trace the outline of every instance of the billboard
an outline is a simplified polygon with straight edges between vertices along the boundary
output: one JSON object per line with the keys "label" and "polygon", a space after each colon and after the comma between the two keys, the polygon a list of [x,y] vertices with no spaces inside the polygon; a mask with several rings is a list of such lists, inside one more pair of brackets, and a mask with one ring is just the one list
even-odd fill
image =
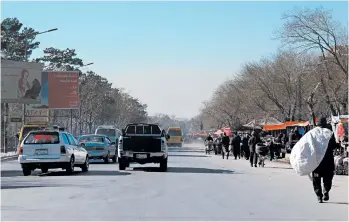
{"label": "billboard", "polygon": [[70,72],[60,72],[48,71],[46,72],[42,72],[42,83],[41,100],[41,104],[35,105],[28,105],[27,107],[29,110],[34,109],[79,109],[79,73],[74,71]]}
{"label": "billboard", "polygon": [[42,80],[42,70],[43,64],[38,63],[20,62],[8,60],[1,60],[1,103],[9,103],[40,104],[41,100],[40,96],[42,87],[41,78]]}

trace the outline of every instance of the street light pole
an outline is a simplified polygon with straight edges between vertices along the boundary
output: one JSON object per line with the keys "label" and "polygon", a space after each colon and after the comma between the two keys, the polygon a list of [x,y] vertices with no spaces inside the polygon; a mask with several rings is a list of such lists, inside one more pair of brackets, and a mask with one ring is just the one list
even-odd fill
{"label": "street light pole", "polygon": [[[59,29],[55,28],[54,29],[50,29],[42,32],[38,32],[31,34],[35,36],[42,34],[55,31]],[[25,53],[24,51],[25,58],[25,62],[28,62],[28,52],[27,54],[28,45],[26,39],[24,42],[25,44]],[[23,125],[25,124],[26,114],[26,104],[23,104]],[[29,36],[25,36],[23,37],[27,37]]]}
{"label": "street light pole", "polygon": [[[35,36],[46,33],[51,32],[58,30],[57,28],[53,28],[55,29],[50,29],[46,31],[33,33],[34,37]],[[25,60],[27,63],[28,59],[27,52],[28,44],[27,46],[27,41],[25,41]],[[27,37],[29,36],[25,36],[23,37]]]}

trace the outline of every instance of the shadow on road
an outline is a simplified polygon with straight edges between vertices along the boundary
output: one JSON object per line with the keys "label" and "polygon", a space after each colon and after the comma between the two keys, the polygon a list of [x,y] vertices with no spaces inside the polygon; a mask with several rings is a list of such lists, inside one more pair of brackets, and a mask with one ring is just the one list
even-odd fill
{"label": "shadow on road", "polygon": [[51,185],[47,186],[49,185],[37,185],[29,184],[27,185],[1,185],[1,189],[16,189],[31,188],[35,188],[50,187],[55,187]]}
{"label": "shadow on road", "polygon": [[122,176],[129,175],[132,173],[125,172],[113,171],[109,171],[101,170],[99,171],[93,171],[83,172],[79,171],[75,172],[71,175],[68,174],[64,171],[59,171],[49,172],[45,174],[39,174],[39,176]]}
{"label": "shadow on road", "polygon": [[[130,175],[130,173],[126,172],[121,172],[113,170],[107,171],[103,170],[99,171],[91,171],[87,172],[77,171],[75,172],[71,175],[68,174],[64,171],[54,171],[46,173],[41,173],[40,170],[39,170],[32,172],[31,176],[41,176],[39,177],[46,176],[121,176]],[[4,170],[6,171],[1,171],[1,177],[14,177],[23,176],[24,178],[22,171],[15,170],[9,171],[8,171]]]}
{"label": "shadow on road", "polygon": [[[203,168],[185,167],[168,167],[166,174],[167,173],[194,173],[213,174],[232,174],[235,172],[230,170],[213,169]],[[135,171],[154,172],[161,172],[159,168],[157,167],[137,167],[132,169]]]}
{"label": "shadow on road", "polygon": [[329,204],[334,204],[345,205],[349,205],[348,202],[326,202]]}
{"label": "shadow on road", "polygon": [[94,161],[92,163],[91,159],[89,162],[90,166],[92,164],[105,165],[107,165],[118,164],[113,162],[105,163],[103,162],[105,161],[98,161],[100,162]]}
{"label": "shadow on road", "polygon": [[186,148],[182,149],[174,149],[170,148],[168,151],[169,153],[173,152],[186,153],[200,153],[202,154],[206,152],[203,150],[185,149]]}
{"label": "shadow on road", "polygon": [[1,177],[10,177],[23,176],[23,175],[22,171],[16,170],[2,170],[1,173]]}
{"label": "shadow on road", "polygon": [[200,155],[189,155],[191,154],[187,155],[183,155],[179,154],[180,155],[169,155],[167,156],[176,157],[210,157],[212,156]]}
{"label": "shadow on road", "polygon": [[277,169],[287,169],[292,170],[293,168],[292,167],[288,167],[284,166],[285,167],[279,166],[281,167],[274,167],[276,166],[272,167],[268,167],[266,163],[266,166],[263,168]]}

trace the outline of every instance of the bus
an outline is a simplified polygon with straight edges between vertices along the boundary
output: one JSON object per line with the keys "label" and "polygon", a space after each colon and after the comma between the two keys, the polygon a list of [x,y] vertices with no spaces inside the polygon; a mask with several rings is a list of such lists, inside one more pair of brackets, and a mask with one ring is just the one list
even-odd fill
{"label": "bus", "polygon": [[167,131],[167,133],[170,137],[170,138],[167,142],[168,146],[171,146],[182,147],[183,139],[182,129],[179,127],[169,127]]}

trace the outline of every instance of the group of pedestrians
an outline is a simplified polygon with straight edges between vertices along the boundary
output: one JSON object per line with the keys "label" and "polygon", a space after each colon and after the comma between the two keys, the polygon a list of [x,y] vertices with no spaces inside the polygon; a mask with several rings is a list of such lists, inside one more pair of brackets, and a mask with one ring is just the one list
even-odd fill
{"label": "group of pedestrians", "polygon": [[[249,161],[252,167],[257,167],[258,156],[256,152],[256,144],[262,142],[259,135],[254,131],[252,135],[248,133],[240,134],[234,132],[231,138],[224,132],[216,139],[216,142],[219,147],[219,144],[222,148],[221,155],[222,153],[222,159],[228,159],[231,152],[233,155],[234,159],[239,159],[244,158]],[[213,141],[213,138],[210,134],[206,139],[206,141]]]}
{"label": "group of pedestrians", "polygon": [[[229,159],[229,154],[231,151],[235,159],[246,158],[244,159],[249,160],[251,167],[257,167],[257,163],[259,158],[256,149],[257,144],[262,142],[260,135],[257,132],[253,131],[251,135],[247,133],[240,135],[235,131],[231,139],[224,133],[220,135],[217,139],[222,147],[222,158]],[[328,201],[329,199],[329,192],[332,187],[332,179],[333,181],[335,167],[334,162],[334,156],[333,152],[337,145],[333,134],[330,140],[325,154],[320,164],[312,173],[312,181],[314,190],[319,202]],[[296,129],[291,131],[291,132],[288,136],[284,134],[279,134],[277,138],[275,142],[282,143],[288,142],[292,148],[301,138],[306,132],[300,133],[298,129]],[[318,127],[330,129],[331,131],[331,126],[327,123],[326,116],[319,119]],[[211,134],[206,140],[208,139],[213,141]],[[321,184],[321,183],[323,183],[323,188]]]}

